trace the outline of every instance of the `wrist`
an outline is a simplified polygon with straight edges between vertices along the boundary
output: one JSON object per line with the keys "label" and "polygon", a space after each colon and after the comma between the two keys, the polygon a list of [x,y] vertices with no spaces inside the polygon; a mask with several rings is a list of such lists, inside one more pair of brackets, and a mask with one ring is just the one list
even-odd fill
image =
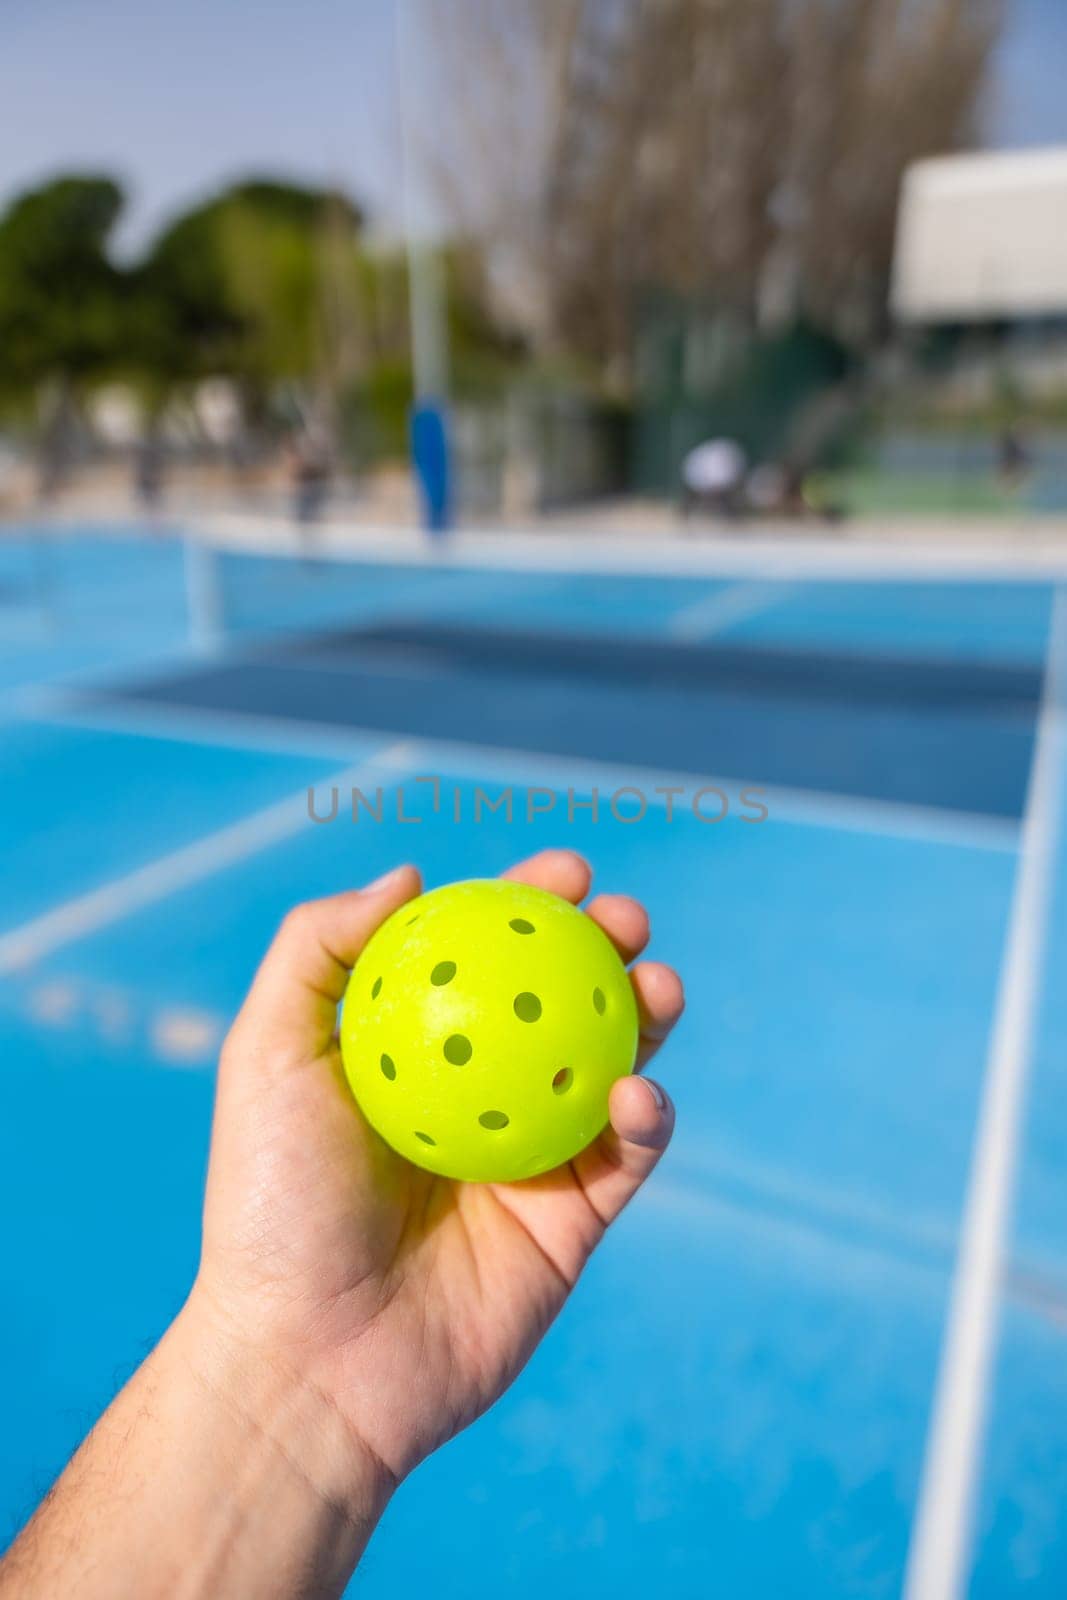
{"label": "wrist", "polygon": [[[338,1600],[395,1483],[322,1394],[263,1347],[225,1336],[224,1324],[210,1314],[210,1302],[195,1293],[161,1341],[102,1417],[5,1560],[0,1590],[35,1600],[76,1593],[84,1600],[195,1600],[224,1595],[234,1600]],[[91,1560],[85,1560],[84,1529],[92,1528]]]}
{"label": "wrist", "polygon": [[231,1467],[227,1490],[234,1527],[252,1532],[259,1523],[261,1538],[285,1528],[285,1547],[313,1552],[318,1580],[311,1593],[340,1593],[395,1488],[397,1480],[311,1378],[266,1341],[235,1335],[195,1290],[156,1353],[187,1375],[177,1386],[179,1392],[191,1390],[216,1437],[218,1453]]}

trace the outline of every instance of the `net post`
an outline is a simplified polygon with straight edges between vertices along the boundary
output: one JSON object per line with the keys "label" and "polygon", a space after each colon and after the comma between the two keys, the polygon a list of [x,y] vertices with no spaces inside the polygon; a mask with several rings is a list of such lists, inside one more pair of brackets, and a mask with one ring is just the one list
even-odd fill
{"label": "net post", "polygon": [[190,644],[196,654],[213,655],[220,651],[224,635],[224,620],[216,552],[210,544],[194,532],[188,531],[183,534],[183,561]]}

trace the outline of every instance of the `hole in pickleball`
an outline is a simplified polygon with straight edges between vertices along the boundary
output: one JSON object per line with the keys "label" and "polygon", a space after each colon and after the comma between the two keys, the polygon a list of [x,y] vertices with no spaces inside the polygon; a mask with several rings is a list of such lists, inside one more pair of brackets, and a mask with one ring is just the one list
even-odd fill
{"label": "hole in pickleball", "polygon": [[535,1022],[540,1018],[542,1011],[541,1002],[535,994],[528,992],[524,992],[517,995],[513,1003],[515,1013],[520,1020],[529,1023]]}
{"label": "hole in pickleball", "polygon": [[510,1120],[506,1114],[498,1110],[487,1110],[479,1116],[479,1124],[488,1130],[497,1131],[507,1127]]}
{"label": "hole in pickleball", "polygon": [[405,925],[410,926],[418,920],[420,914],[416,913],[415,915],[408,919]]}
{"label": "hole in pickleball", "polygon": [[382,985],[382,979],[380,975],[375,981],[371,990],[371,998],[376,999],[381,991]]}
{"label": "hole in pickleball", "polygon": [[432,1137],[423,1131],[415,1130],[415,1137],[428,1146],[435,1146],[436,1142]]}
{"label": "hole in pickleball", "polygon": [[592,999],[594,1008],[599,1015],[603,1015],[606,1008],[606,999],[604,993],[599,987],[595,987],[592,994]]}
{"label": "hole in pickleball", "polygon": [[571,1087],[573,1082],[573,1070],[567,1066],[557,1071],[552,1080],[553,1092],[557,1095],[565,1094]]}
{"label": "hole in pickleball", "polygon": [[444,1044],[443,1051],[445,1057],[451,1064],[463,1065],[470,1059],[472,1052],[472,1047],[468,1038],[462,1035],[456,1034],[447,1038]]}
{"label": "hole in pickleball", "polygon": [[430,974],[430,981],[435,986],[443,986],[449,983],[455,975],[457,969],[455,962],[445,961],[437,963]]}
{"label": "hole in pickleball", "polygon": [[396,1076],[396,1069],[395,1064],[392,1059],[388,1054],[383,1053],[380,1058],[380,1068],[385,1078],[391,1081],[395,1080]]}
{"label": "hole in pickleball", "polygon": [[525,935],[532,934],[535,930],[534,925],[525,919],[519,918],[515,918],[509,921],[509,927],[518,934]]}

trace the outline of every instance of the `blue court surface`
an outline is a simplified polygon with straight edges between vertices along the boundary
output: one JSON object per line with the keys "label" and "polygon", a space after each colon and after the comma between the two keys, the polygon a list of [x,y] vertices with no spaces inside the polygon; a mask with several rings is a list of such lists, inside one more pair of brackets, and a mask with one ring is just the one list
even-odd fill
{"label": "blue court surface", "polygon": [[[638,894],[652,912],[653,954],[680,967],[690,1006],[660,1070],[678,1105],[678,1136],[659,1173],[596,1256],[572,1301],[517,1385],[485,1419],[420,1469],[391,1504],[352,1593],[454,1596],[897,1596],[911,1558],[913,1596],[951,1593],[923,1575],[922,1518],[955,1553],[971,1597],[1067,1593],[1067,857],[1062,827],[1061,605],[1052,579],[796,576],[717,574],[707,551],[674,575],[459,560],[323,562],[192,549],[175,533],[73,529],[0,535],[0,724],[3,728],[0,941],[0,1189],[4,1210],[0,1544],[13,1535],[94,1419],[179,1307],[195,1269],[216,1050],[261,954],[287,907],[416,860],[430,884],[493,873],[542,845],[570,845],[590,857],[599,887]],[[938,1410],[974,1329],[1000,1337],[946,1428]],[[954,1472],[975,1487],[973,1520],[946,1511]],[[991,1279],[960,1241],[1004,1247]],[[961,1330],[949,1315],[954,1287],[978,1292]],[[1010,1214],[982,1207],[985,1183],[1016,1199]],[[1006,1090],[988,1112],[979,1140],[979,1110],[991,1077]]]}

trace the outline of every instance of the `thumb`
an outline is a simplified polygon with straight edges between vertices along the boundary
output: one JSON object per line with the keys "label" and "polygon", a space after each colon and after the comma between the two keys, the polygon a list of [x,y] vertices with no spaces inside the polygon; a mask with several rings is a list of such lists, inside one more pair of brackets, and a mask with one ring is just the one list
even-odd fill
{"label": "thumb", "polygon": [[574,1169],[587,1199],[604,1226],[610,1225],[652,1172],[672,1136],[675,1118],[673,1105],[660,1085],[647,1078],[627,1076],[614,1083],[609,1100],[610,1124],[598,1140],[573,1161]]}
{"label": "thumb", "polygon": [[275,1060],[283,1066],[304,1064],[322,1055],[334,1034],[337,1010],[352,966],[372,933],[399,906],[419,892],[421,885],[417,869],[402,865],[365,888],[297,905],[285,918],[258,971],[230,1035],[230,1042],[262,1059]]}

